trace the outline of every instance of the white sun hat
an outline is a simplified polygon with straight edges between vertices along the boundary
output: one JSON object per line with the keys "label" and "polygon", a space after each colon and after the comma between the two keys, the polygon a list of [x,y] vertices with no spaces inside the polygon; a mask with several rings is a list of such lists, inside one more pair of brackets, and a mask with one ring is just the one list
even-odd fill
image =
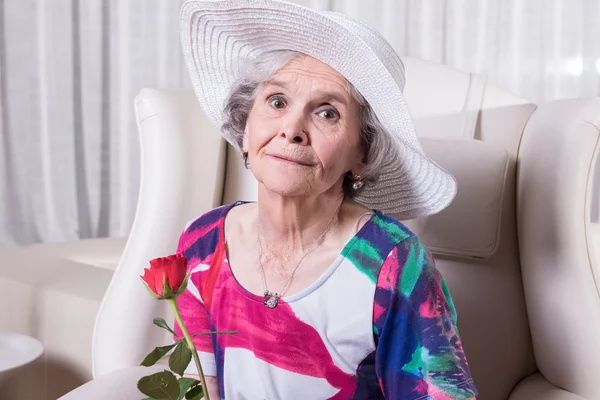
{"label": "white sun hat", "polygon": [[[404,66],[395,51],[378,32],[359,21],[339,13],[315,11],[295,4],[277,0],[213,0],[209,1],[189,1],[182,6],[180,24],[183,53],[196,95],[207,116],[217,128],[221,128],[225,103],[232,85],[240,75],[238,67],[242,59],[255,57],[265,52],[280,50],[291,50],[306,54],[330,66],[342,75],[363,95],[391,137],[392,146],[387,149],[386,161],[377,178],[369,182],[356,193],[355,200],[371,209],[378,210],[404,220],[435,214],[449,205],[455,196],[457,188],[454,177],[426,156],[418,140],[408,107],[402,93],[405,81]],[[238,143],[231,143],[237,149]]]}

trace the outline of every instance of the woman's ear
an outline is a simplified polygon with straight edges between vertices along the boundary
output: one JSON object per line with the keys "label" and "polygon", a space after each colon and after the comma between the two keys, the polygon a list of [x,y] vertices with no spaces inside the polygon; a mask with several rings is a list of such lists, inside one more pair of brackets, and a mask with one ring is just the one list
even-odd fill
{"label": "woman's ear", "polygon": [[350,171],[353,177],[357,175],[361,175],[362,171],[366,168],[366,161],[364,157],[363,159],[353,165]]}
{"label": "woman's ear", "polygon": [[351,166],[351,171],[353,175],[354,176],[361,173],[363,171],[367,164],[367,153],[365,149],[366,145],[362,146],[361,147],[360,152],[358,155],[360,158],[355,164]]}
{"label": "woman's ear", "polygon": [[246,130],[244,130],[243,138],[242,143],[242,152],[247,152],[248,150],[248,135]]}

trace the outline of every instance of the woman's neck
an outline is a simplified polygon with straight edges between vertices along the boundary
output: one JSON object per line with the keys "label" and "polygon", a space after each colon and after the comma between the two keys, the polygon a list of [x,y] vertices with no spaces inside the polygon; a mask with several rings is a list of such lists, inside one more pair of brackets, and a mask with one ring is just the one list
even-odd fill
{"label": "woman's neck", "polygon": [[259,190],[257,225],[260,229],[261,238],[269,248],[274,249],[278,246],[287,253],[289,251],[303,251],[312,245],[335,220],[338,216],[343,198],[343,193],[331,194],[326,193],[313,197],[286,197],[264,190]]}

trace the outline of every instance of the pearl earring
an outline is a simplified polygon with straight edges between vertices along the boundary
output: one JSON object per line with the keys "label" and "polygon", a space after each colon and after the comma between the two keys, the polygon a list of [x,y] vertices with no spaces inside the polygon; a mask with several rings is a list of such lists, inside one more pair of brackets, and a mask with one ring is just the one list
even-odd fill
{"label": "pearl earring", "polygon": [[362,188],[364,186],[364,182],[362,180],[361,176],[357,174],[357,175],[354,176],[354,182],[352,186],[354,190],[358,190]]}

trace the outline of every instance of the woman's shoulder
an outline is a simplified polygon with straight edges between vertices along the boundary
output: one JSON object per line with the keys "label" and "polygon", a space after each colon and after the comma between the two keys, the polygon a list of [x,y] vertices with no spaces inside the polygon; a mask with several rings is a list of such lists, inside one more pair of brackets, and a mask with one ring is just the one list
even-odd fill
{"label": "woman's shoulder", "polygon": [[429,274],[433,273],[432,268],[434,264],[432,255],[420,238],[405,224],[391,217],[382,215],[377,215],[380,219],[379,224],[387,236],[388,240],[391,245],[385,259],[386,263],[392,262],[398,264],[402,264],[402,270],[411,273],[418,271],[424,274]]}
{"label": "woman's shoulder", "polygon": [[391,250],[394,247],[405,241],[419,241],[417,235],[407,226],[403,223],[392,217],[376,211],[371,220],[372,224],[368,227],[364,233],[364,238],[369,239],[377,243],[384,244]]}
{"label": "woman's shoulder", "polygon": [[398,276],[404,268],[404,264],[427,254],[425,247],[414,232],[409,229],[406,225],[396,219],[376,211],[345,249],[343,255],[347,258],[363,272],[367,274],[373,282],[386,281],[396,281],[391,276]]}
{"label": "woman's shoulder", "polygon": [[217,245],[222,238],[221,231],[224,219],[230,209],[239,203],[224,205],[210,210],[187,222],[185,227],[180,237],[179,242],[178,251],[183,253],[188,257],[200,252],[202,257],[216,250]]}
{"label": "woman's shoulder", "polygon": [[210,226],[218,225],[226,216],[231,209],[237,205],[243,204],[246,202],[237,202],[229,204],[220,206],[212,209],[202,214],[194,219],[188,221],[185,226],[184,233],[193,231]]}

